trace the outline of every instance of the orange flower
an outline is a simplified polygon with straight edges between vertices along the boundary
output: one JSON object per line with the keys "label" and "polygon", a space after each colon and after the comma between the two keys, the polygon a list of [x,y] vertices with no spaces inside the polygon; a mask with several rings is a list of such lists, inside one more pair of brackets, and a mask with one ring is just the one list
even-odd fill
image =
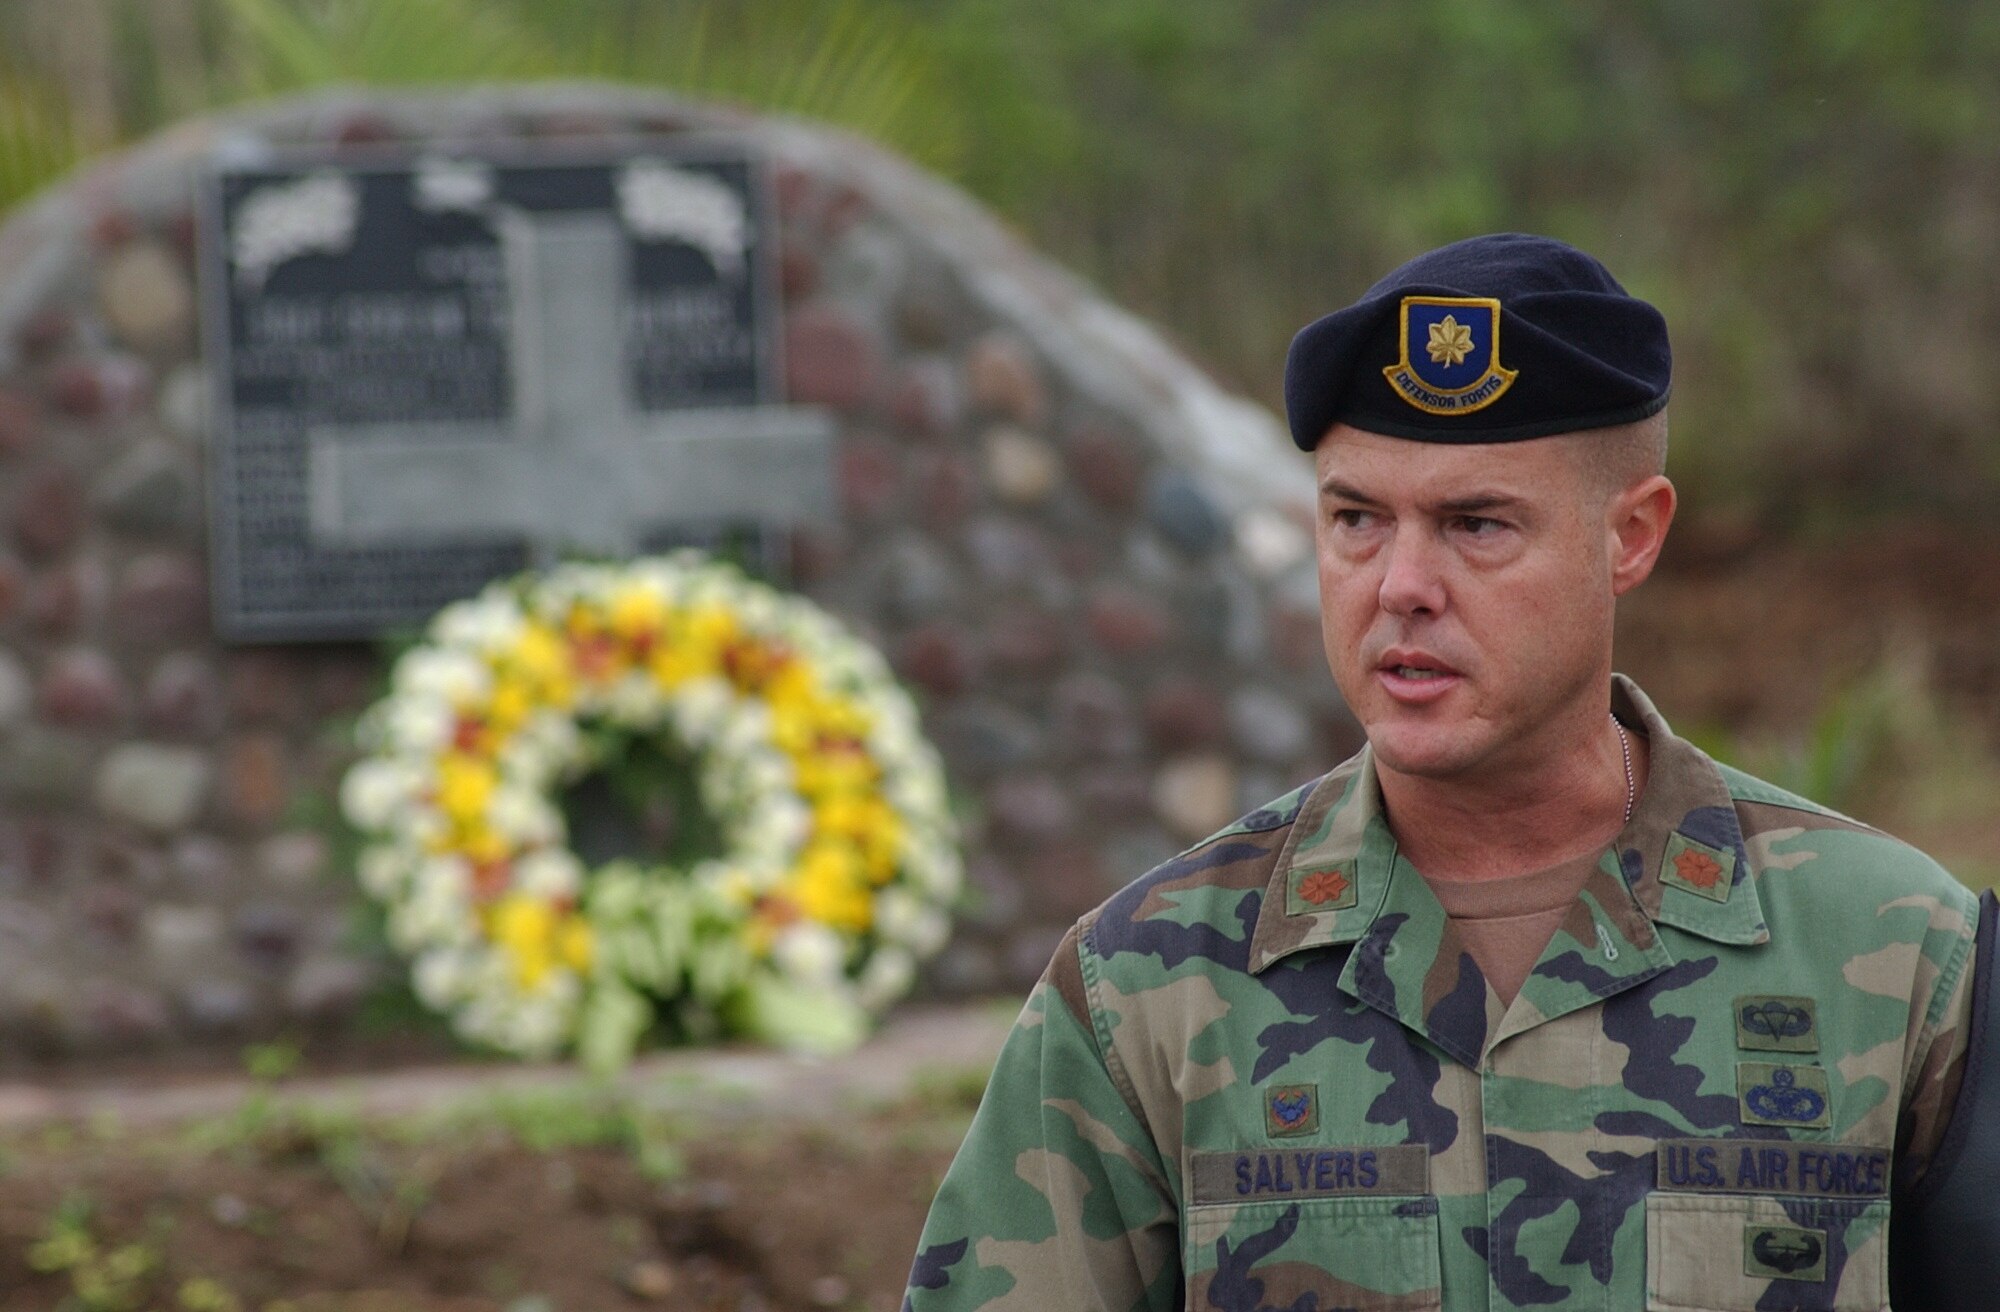
{"label": "orange flower", "polygon": [[1299,895],[1306,902],[1319,905],[1337,900],[1346,893],[1350,883],[1337,869],[1312,873],[1306,876],[1299,885]]}
{"label": "orange flower", "polygon": [[1715,859],[1704,853],[1690,849],[1682,852],[1673,859],[1678,876],[1688,884],[1701,889],[1711,889],[1716,886],[1723,869]]}

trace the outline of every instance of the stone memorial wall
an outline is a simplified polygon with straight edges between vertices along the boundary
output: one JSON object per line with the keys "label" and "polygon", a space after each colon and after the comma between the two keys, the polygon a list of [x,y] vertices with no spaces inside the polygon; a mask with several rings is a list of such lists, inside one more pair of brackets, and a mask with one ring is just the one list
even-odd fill
{"label": "stone memorial wall", "polygon": [[[1233,817],[1330,767],[1359,743],[1322,661],[1310,547],[1311,469],[1268,412],[1222,392],[1151,330],[1029,251],[959,192],[849,135],[628,90],[566,86],[397,97],[340,92],[193,122],[88,170],[17,212],[0,232],[0,964],[0,1060],[208,1042],[347,1023],[389,965],[354,948],[352,878],[341,868],[333,801],[353,716],[379,691],[381,638],[449,593],[570,547],[619,552],[746,532],[766,567],[877,642],[917,696],[966,815],[970,893],[954,942],[927,973],[934,994],[1018,989],[1037,975],[1068,922],[1127,880]],[[410,334],[409,322],[357,296],[421,290],[455,362],[404,373],[442,381],[424,394],[369,382],[365,351],[338,368],[299,363],[319,332]],[[355,197],[347,246],[288,219],[241,237],[245,198],[329,178]],[[658,221],[629,202],[665,169],[683,189]],[[737,344],[702,374],[689,341]],[[713,247],[677,272],[671,244]]]}

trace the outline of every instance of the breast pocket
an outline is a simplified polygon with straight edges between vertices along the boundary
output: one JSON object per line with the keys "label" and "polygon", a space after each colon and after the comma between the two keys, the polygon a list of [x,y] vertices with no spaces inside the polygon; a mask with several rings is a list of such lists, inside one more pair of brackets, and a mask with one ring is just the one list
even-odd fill
{"label": "breast pocket", "polygon": [[1353,1309],[1357,1312],[1431,1312],[1441,1309],[1438,1202],[1435,1197],[1326,1197],[1189,1208],[1184,1250],[1189,1312],[1251,1312],[1265,1308]]}
{"label": "breast pocket", "polygon": [[1647,1312],[1754,1312],[1765,1307],[1821,1312],[1883,1312],[1887,1307],[1887,1232],[1890,1204],[1885,1200],[1829,1200],[1758,1195],[1720,1196],[1655,1193],[1647,1198]]}

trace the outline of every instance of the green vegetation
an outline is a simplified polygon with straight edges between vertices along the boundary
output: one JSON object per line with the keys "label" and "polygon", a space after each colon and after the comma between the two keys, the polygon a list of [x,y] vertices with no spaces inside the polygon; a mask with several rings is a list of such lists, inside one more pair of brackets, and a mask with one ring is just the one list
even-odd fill
{"label": "green vegetation", "polygon": [[2000,771],[1978,719],[1954,714],[1935,692],[1923,652],[1901,649],[1835,692],[1801,734],[1749,737],[1716,730],[1696,731],[1690,736],[1710,753],[1791,791],[1917,842],[1976,889],[2000,884],[2000,866],[1991,853],[1993,799],[2000,794]]}
{"label": "green vegetation", "polygon": [[2000,490],[2000,441],[1984,421],[1995,392],[2000,285],[1982,273],[2000,194],[1991,148],[2000,124],[2000,12],[1971,0],[1776,0],[1769,4],[1387,0],[1098,0],[20,0],[0,13],[0,207],[41,186],[75,160],[198,109],[335,81],[397,85],[563,76],[619,79],[830,120],[869,134],[964,183],[1057,256],[1167,327],[1228,382],[1272,403],[1289,334],[1419,249],[1486,229],[1547,230],[1595,250],[1673,320],[1677,344],[1676,474],[1701,492],[1694,504],[1795,529],[1914,509],[1974,512]]}

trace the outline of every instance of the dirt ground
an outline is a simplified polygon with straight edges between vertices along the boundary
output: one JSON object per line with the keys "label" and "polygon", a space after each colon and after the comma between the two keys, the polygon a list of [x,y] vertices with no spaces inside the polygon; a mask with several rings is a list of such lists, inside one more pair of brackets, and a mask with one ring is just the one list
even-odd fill
{"label": "dirt ground", "polygon": [[515,1135],[491,1131],[409,1143],[343,1128],[264,1127],[217,1148],[164,1133],[94,1142],[90,1133],[11,1145],[0,1190],[0,1312],[516,1312],[617,1312],[653,1308],[740,1312],[896,1309],[926,1207],[965,1123],[962,1112],[929,1107],[820,1125],[738,1123],[681,1127],[674,1141],[531,1146]]}

